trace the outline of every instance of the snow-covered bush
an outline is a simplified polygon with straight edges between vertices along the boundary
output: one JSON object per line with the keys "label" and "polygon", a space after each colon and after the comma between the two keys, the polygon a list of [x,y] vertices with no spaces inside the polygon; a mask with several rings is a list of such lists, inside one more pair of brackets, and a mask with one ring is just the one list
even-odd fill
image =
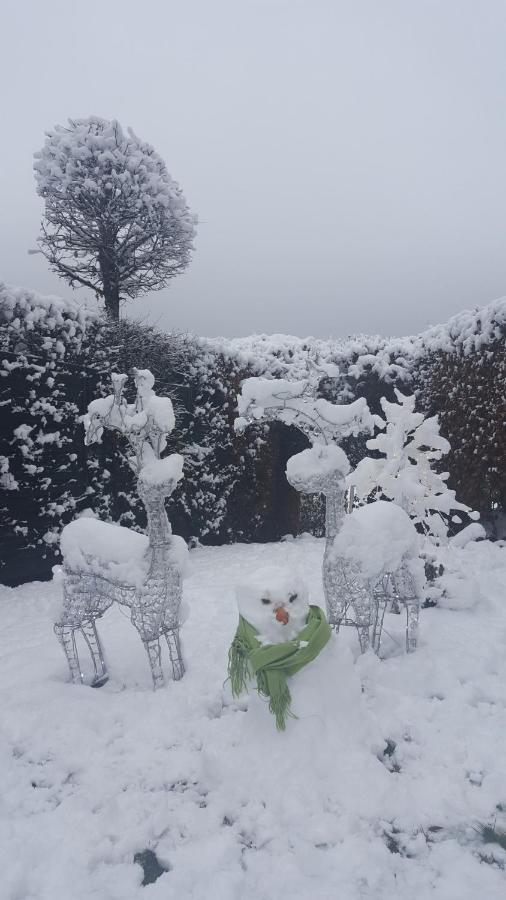
{"label": "snow-covered bush", "polygon": [[506,329],[497,327],[500,338],[491,343],[484,343],[471,352],[438,353],[433,356],[427,369],[420,395],[423,406],[429,413],[437,412],[441,428],[451,445],[446,460],[452,486],[462,500],[479,510],[491,534],[498,537],[506,535],[501,529],[501,516],[506,508],[506,430],[505,426],[506,364]]}
{"label": "snow-covered bush", "polygon": [[421,413],[415,411],[416,395],[405,395],[395,388],[396,403],[391,403],[383,398],[381,404],[385,417],[384,431],[367,441],[367,448],[380,454],[377,458],[365,457],[348,477],[348,484],[354,485],[358,496],[364,499],[373,493],[391,500],[405,510],[419,530],[436,545],[447,541],[449,521],[460,524],[459,510],[472,518],[480,517],[456,499],[455,491],[450,489],[447,484],[449,473],[436,471],[435,466],[450,449],[449,442],[441,436],[437,416],[427,418]]}
{"label": "snow-covered bush", "polygon": [[80,285],[90,288],[105,301],[105,308],[111,316],[118,319],[120,302],[166,286],[171,278],[183,271],[188,265],[197,221],[189,210],[179,185],[169,175],[164,162],[151,146],[138,138],[131,129],[125,134],[117,121],[91,117],[86,119],[70,120],[67,127],[57,126],[47,134],[43,149],[36,154],[34,167],[38,193],[45,200],[45,215],[38,244],[53,270],[71,286]]}

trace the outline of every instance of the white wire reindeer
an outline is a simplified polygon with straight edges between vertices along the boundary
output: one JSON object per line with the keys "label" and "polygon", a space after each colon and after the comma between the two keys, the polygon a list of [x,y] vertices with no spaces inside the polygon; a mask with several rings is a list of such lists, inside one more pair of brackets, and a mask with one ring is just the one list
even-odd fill
{"label": "white wire reindeer", "polygon": [[[322,378],[337,377],[337,366],[319,365],[309,357],[307,379],[295,382],[254,378],[244,380],[238,402],[240,417],[235,424],[239,430],[262,419],[282,421],[297,428],[308,437],[313,446],[289,459],[286,468],[286,479],[298,492],[323,494],[325,498],[325,547],[322,565],[322,577],[328,622],[337,629],[343,624],[356,626],[362,653],[370,647],[379,652],[386,607],[393,600],[404,606],[407,615],[406,650],[415,650],[420,593],[410,570],[415,564],[413,558],[397,560],[391,571],[380,567],[373,577],[365,576],[360,563],[360,554],[345,556],[335,551],[336,540],[345,520],[346,477],[350,468],[348,458],[338,444],[347,435],[373,431],[374,424],[383,428],[383,419],[371,414],[364,397],[346,405],[333,404],[317,395]],[[412,527],[408,520],[406,528]]]}
{"label": "white wire reindeer", "polygon": [[[372,599],[360,579],[355,577],[350,565],[337,559],[332,552],[333,542],[344,518],[345,476],[349,469],[349,461],[338,443],[346,436],[366,431],[371,434],[378,418],[371,414],[364,397],[349,404],[339,405],[317,396],[321,379],[337,377],[338,366],[318,364],[308,357],[308,374],[305,379],[293,382],[282,379],[249,378],[244,381],[238,400],[239,417],[235,426],[239,430],[262,419],[281,421],[294,426],[308,437],[313,447],[291,458],[287,465],[287,477],[291,485],[300,492],[324,494],[326,511],[325,534],[326,538],[322,569],[323,587],[329,623],[338,628],[350,603],[354,606],[361,647],[364,651],[369,644],[369,629]],[[297,466],[297,460],[302,461],[302,466]]]}
{"label": "white wire reindeer", "polygon": [[[373,602],[373,595],[369,584],[361,576],[359,568],[353,561],[341,558],[334,553],[334,541],[341,528],[345,515],[345,498],[346,490],[345,477],[350,468],[348,458],[342,449],[334,444],[318,445],[293,456],[287,461],[286,472],[287,480],[298,492],[322,494],[325,498],[325,546],[322,568],[323,587],[329,623],[337,629],[343,624],[354,624],[357,629],[361,649],[364,653],[369,646]],[[347,617],[350,606],[354,613],[353,621]]]}
{"label": "white wire reindeer", "polygon": [[165,508],[165,498],[171,495],[182,475],[183,459],[176,453],[161,460],[167,436],[174,426],[174,414],[170,398],[157,396],[153,390],[154,376],[147,370],[133,369],[137,392],[135,402],[128,405],[123,394],[128,375],[112,375],[113,394],[91,402],[84,418],[86,445],[100,440],[105,427],[126,436],[133,452],[128,461],[137,475],[137,488],[147,512],[147,537],[129,529],[88,518],[77,519],[63,529],[61,543],[63,558],[63,610],[54,630],[66,654],[72,679],[76,684],[84,681],[77,650],[76,633],[80,631],[90,651],[94,668],[93,686],[103,685],[109,676],[95,622],[115,601],[130,609],[132,623],[136,628],[147,651],[154,687],[163,685],[160,638],[164,637],[168,644],[174,680],[179,680],[184,673],[179,636],[179,619],[182,594],[182,572],[186,545],[182,539],[172,534]]}

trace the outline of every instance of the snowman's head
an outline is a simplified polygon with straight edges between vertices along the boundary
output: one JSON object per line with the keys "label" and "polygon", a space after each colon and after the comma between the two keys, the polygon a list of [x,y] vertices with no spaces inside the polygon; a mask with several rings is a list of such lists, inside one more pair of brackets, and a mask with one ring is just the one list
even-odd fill
{"label": "snowman's head", "polygon": [[269,567],[257,571],[246,581],[235,586],[239,612],[258,631],[260,639],[263,643],[279,643],[292,640],[305,624],[309,613],[308,592],[305,582],[297,574],[285,569],[274,567]]}

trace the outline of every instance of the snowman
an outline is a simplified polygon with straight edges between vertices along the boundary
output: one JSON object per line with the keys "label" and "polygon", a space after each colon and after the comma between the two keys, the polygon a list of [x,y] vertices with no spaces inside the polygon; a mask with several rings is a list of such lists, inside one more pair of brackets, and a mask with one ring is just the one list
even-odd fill
{"label": "snowman", "polygon": [[327,735],[335,729],[341,730],[343,713],[351,714],[355,703],[360,704],[360,683],[353,669],[353,662],[349,649],[339,645],[337,637],[331,630],[321,609],[309,603],[308,589],[300,575],[290,570],[269,567],[259,570],[245,582],[235,586],[239,613],[239,625],[229,653],[229,669],[232,691],[235,696],[247,690],[251,695],[248,712],[255,729],[272,727],[272,712],[278,731],[296,732],[299,739],[306,730],[314,740],[316,733]]}
{"label": "snowman", "polygon": [[[235,586],[240,621],[229,654],[230,685],[235,696],[244,693],[244,699],[234,715],[227,717],[227,728],[215,733],[203,748],[203,761],[208,779],[217,786],[227,784],[227,803],[240,822],[242,815],[249,822],[259,816],[268,834],[271,815],[289,835],[297,835],[298,823],[315,830],[315,843],[327,840],[328,831],[358,814],[370,815],[371,804],[380,816],[391,775],[378,759],[385,745],[381,725],[362,690],[361,673],[365,661],[374,667],[381,665],[376,655],[361,656],[357,666],[345,639],[331,631],[320,608],[311,605],[304,579],[293,570],[280,567],[256,570],[246,581]],[[265,673],[278,664],[282,677],[274,682],[274,703]]]}

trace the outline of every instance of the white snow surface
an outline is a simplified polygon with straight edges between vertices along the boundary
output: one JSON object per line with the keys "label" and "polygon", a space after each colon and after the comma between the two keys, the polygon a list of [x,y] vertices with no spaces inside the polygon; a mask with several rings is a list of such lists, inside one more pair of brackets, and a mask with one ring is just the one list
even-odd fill
{"label": "white snow surface", "polygon": [[[134,587],[141,587],[147,576],[151,557],[147,535],[138,533],[126,527],[111,523],[106,523],[88,515],[77,518],[62,529],[60,540],[60,546],[64,562],[68,568],[97,574]],[[185,540],[177,535],[171,535],[170,558],[183,575],[187,568],[188,549]]]}
{"label": "white snow surface", "polygon": [[147,485],[153,486],[163,484],[170,481],[177,483],[182,479],[183,475],[184,457],[180,454],[172,454],[162,459],[154,460],[143,466],[139,473],[139,479]]}
{"label": "white snow surface", "polygon": [[486,532],[484,527],[478,522],[472,522],[455,535],[450,538],[450,544],[454,547],[464,548],[469,542],[479,540],[486,538]]}
{"label": "white snow surface", "polygon": [[63,528],[60,539],[60,546],[65,565],[70,568],[100,574],[126,584],[140,586],[146,577],[149,565],[148,544],[148,537],[125,527],[86,516],[75,519]]}
{"label": "white snow surface", "polygon": [[329,477],[334,474],[345,475],[349,472],[350,466],[349,460],[342,448],[334,444],[317,444],[312,447],[298,453],[289,458],[286,465],[287,480],[293,485],[304,483],[309,479],[316,477],[321,478]]}
{"label": "white snow surface", "polygon": [[[185,588],[190,614],[181,631],[187,672],[183,679],[153,694],[145,652],[134,628],[116,606],[99,623],[112,679],[100,690],[68,684],[65,659],[52,632],[52,611],[59,586],[50,582],[0,589],[0,706],[0,894],[3,900],[171,900],[309,900],[501,900],[506,892],[506,852],[481,841],[474,827],[478,821],[506,824],[496,805],[506,803],[506,701],[505,610],[506,548],[485,542],[451,550],[467,572],[476,572],[480,588],[472,608],[461,602],[456,584],[452,607],[422,610],[419,649],[408,657],[401,651],[403,623],[400,616],[387,615],[384,660],[358,655],[355,631],[346,629],[328,645],[319,660],[290,680],[297,719],[289,719],[286,733],[278,733],[264,703],[255,696],[233,701],[226,681],[227,651],[238,621],[233,586],[266,565],[301,567],[313,601],[322,605],[321,578],[322,541],[310,538],[277,544],[197,549],[191,552],[191,570]],[[142,871],[132,857],[149,847],[169,870],[149,887],[141,887]],[[396,744],[391,756],[384,753],[387,738]]]}

